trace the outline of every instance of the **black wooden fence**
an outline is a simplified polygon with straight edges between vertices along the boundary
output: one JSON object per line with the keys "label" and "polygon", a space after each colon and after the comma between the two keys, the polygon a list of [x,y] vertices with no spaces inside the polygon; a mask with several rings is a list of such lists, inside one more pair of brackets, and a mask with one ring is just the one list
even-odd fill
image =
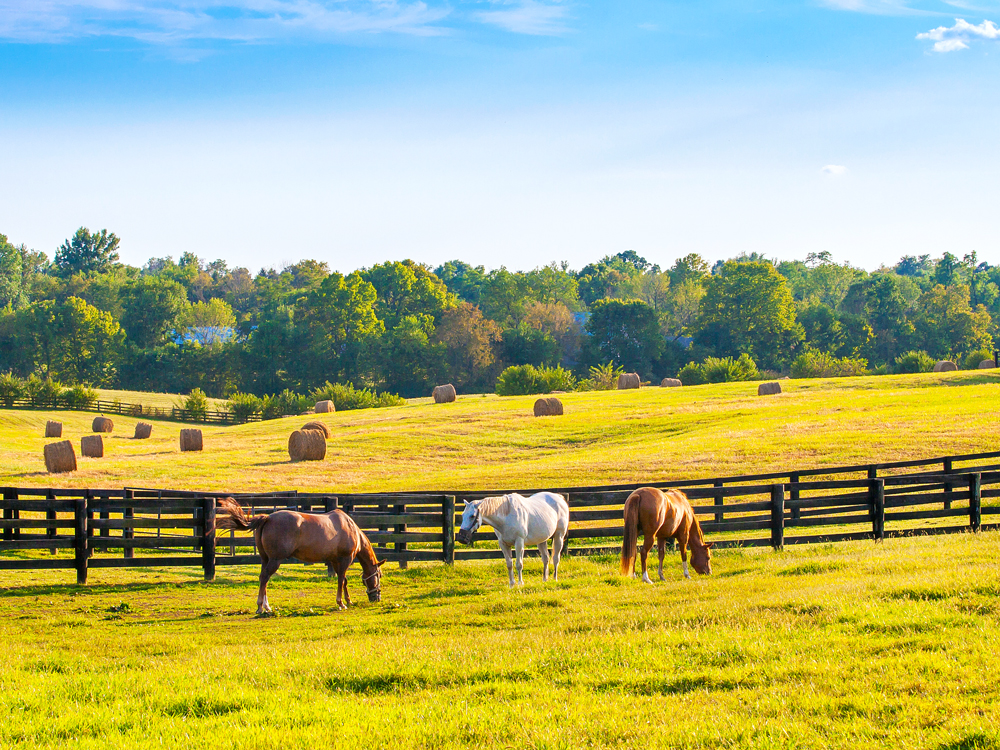
{"label": "black wooden fence", "polygon": [[[883,538],[914,534],[937,534],[1000,528],[1000,523],[983,523],[1000,512],[1000,467],[987,461],[1000,453],[985,453],[917,461],[681,482],[556,489],[566,496],[572,513],[566,553],[579,555],[612,554],[620,550],[624,501],[636,486],[680,486],[690,498],[704,530],[720,547],[769,546]],[[131,488],[116,490],[3,489],[0,552],[0,569],[76,568],[78,582],[85,583],[89,567],[202,566],[206,579],[213,579],[217,565],[259,564],[250,535],[231,533],[222,537],[215,532],[215,497],[231,494]],[[455,550],[455,529],[462,509],[455,504],[503,491],[471,491],[450,493],[310,494],[289,492],[232,495],[255,513],[286,508],[315,513],[340,509],[351,515],[375,546],[378,556],[405,565],[411,561],[445,561],[498,558],[502,555],[491,532],[479,532],[472,538],[483,546]],[[884,472],[932,466],[949,470],[889,474]],[[825,477],[861,472],[857,478],[831,479]]]}
{"label": "black wooden fence", "polygon": [[151,418],[175,421],[229,425],[250,421],[260,421],[261,416],[257,414],[250,415],[242,419],[237,419],[235,415],[227,411],[194,411],[174,406],[161,407],[101,400],[92,401],[85,404],[68,402],[58,397],[51,401],[40,402],[27,399],[17,399],[12,401],[9,408],[85,411],[107,414],[115,414],[140,418]]}

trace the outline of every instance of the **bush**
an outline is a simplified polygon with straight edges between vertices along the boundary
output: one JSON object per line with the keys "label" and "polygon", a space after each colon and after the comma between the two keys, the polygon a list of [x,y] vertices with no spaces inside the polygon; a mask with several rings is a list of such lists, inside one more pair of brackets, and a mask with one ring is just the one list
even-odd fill
{"label": "bush", "polygon": [[984,349],[971,352],[964,358],[963,365],[963,369],[971,370],[978,369],[979,364],[984,360],[988,359],[993,360],[993,352]]}
{"label": "bush", "polygon": [[227,401],[227,409],[238,423],[246,423],[252,416],[261,412],[263,405],[262,399],[252,394],[242,393],[233,393]]}
{"label": "bush", "polygon": [[589,368],[589,377],[580,381],[577,385],[577,389],[582,391],[601,390],[613,390],[617,388],[617,382],[619,375],[624,374],[624,369],[620,367],[616,367],[612,361],[604,365],[593,366]]}
{"label": "bush", "polygon": [[61,400],[69,407],[75,409],[87,409],[93,406],[98,397],[96,390],[82,385],[76,385],[63,391],[60,396]]}
{"label": "bush", "polygon": [[573,390],[576,384],[574,376],[567,370],[561,367],[536,367],[532,365],[519,365],[506,368],[498,378],[496,386],[496,393],[502,396],[517,395],[529,395],[550,393],[554,390]]}
{"label": "bush", "polygon": [[13,406],[14,401],[25,397],[25,386],[23,381],[11,372],[0,374],[0,401],[5,407],[9,408]]}
{"label": "bush", "polygon": [[852,358],[848,357],[838,358],[827,352],[811,349],[804,352],[795,359],[791,367],[791,377],[796,378],[840,377],[864,375],[868,373],[868,361],[863,358]]}
{"label": "bush", "polygon": [[261,415],[263,420],[274,419],[287,415],[297,415],[306,411],[314,402],[307,396],[301,395],[289,389],[286,389],[280,393],[262,397],[261,402]]}
{"label": "bush", "polygon": [[379,393],[369,389],[356,389],[351,383],[343,384],[332,384],[328,382],[325,385],[313,391],[309,397],[314,401],[329,400],[333,401],[337,411],[405,405],[406,400],[398,395],[386,392]]}
{"label": "bush", "polygon": [[62,385],[57,381],[50,379],[43,379],[33,374],[23,382],[24,386],[25,395],[33,406],[51,406],[55,404],[63,389]]}
{"label": "bush", "polygon": [[678,377],[684,385],[694,385],[710,383],[732,382],[754,380],[759,378],[759,373],[756,363],[748,354],[744,353],[737,360],[730,357],[721,358],[709,357],[699,364],[689,363],[680,370]]}
{"label": "bush", "polygon": [[897,374],[905,374],[927,372],[931,372],[935,364],[935,360],[929,356],[926,352],[913,350],[905,353],[896,358],[893,367],[893,371]]}
{"label": "bush", "polygon": [[195,420],[204,419],[208,410],[208,400],[206,394],[199,388],[195,388],[185,397],[181,401],[181,408],[189,412],[190,417]]}

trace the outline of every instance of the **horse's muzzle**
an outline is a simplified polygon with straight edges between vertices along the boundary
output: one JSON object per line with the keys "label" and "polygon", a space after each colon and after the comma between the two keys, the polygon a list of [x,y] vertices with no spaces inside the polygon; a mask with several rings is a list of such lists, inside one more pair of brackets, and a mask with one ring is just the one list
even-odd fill
{"label": "horse's muzzle", "polygon": [[472,531],[464,529],[460,529],[457,533],[457,539],[461,544],[470,545],[472,544]]}
{"label": "horse's muzzle", "polygon": [[377,591],[368,592],[369,601],[373,603],[381,601],[381,590],[375,590]]}

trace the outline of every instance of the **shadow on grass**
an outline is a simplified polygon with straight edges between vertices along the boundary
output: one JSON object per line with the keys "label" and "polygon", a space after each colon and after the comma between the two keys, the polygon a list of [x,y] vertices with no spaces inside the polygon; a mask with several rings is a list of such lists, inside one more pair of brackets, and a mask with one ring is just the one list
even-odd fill
{"label": "shadow on grass", "polygon": [[[172,588],[190,589],[203,586],[239,587],[246,584],[235,582],[206,582],[202,580],[192,580],[180,582],[137,582],[124,584],[90,585],[62,584],[34,585],[0,588],[0,598],[22,598],[45,596],[65,595],[78,596],[82,594],[90,596],[98,596],[113,594],[135,593]],[[198,577],[202,576],[199,570]]]}
{"label": "shadow on grass", "polygon": [[728,680],[718,680],[706,675],[700,675],[674,679],[653,679],[629,682],[616,680],[603,682],[594,686],[595,692],[613,692],[641,696],[668,695],[680,695],[700,691],[730,691],[745,687],[750,688],[755,686],[753,682]]}
{"label": "shadow on grass", "polygon": [[939,745],[937,750],[1000,750],[1000,739],[995,735],[990,735],[983,732],[975,732],[964,737],[956,741]]}
{"label": "shadow on grass", "polygon": [[534,674],[521,670],[502,671],[496,670],[486,670],[463,674],[453,674],[436,677],[429,677],[422,675],[394,673],[386,673],[370,675],[340,675],[328,678],[323,684],[330,691],[370,695],[411,692],[425,689],[446,688],[496,683],[522,683],[537,679]]}

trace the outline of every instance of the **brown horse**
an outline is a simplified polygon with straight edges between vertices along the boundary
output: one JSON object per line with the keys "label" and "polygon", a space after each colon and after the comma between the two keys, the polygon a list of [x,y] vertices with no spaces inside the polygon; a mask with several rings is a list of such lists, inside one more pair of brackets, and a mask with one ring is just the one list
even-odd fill
{"label": "brown horse", "polygon": [[635,490],[626,501],[624,509],[624,534],[621,558],[621,573],[634,575],[638,533],[641,527],[645,537],[641,552],[642,580],[647,583],[652,583],[647,574],[647,556],[656,540],[659,556],[659,579],[664,581],[663,564],[667,539],[676,539],[679,543],[684,575],[688,579],[687,547],[690,542],[692,565],[699,574],[711,574],[711,548],[714,543],[705,541],[700,525],[686,496],[678,491],[646,487]]}
{"label": "brown horse", "polygon": [[251,530],[254,534],[255,545],[262,560],[257,615],[272,612],[267,599],[267,583],[283,562],[293,557],[304,562],[324,562],[338,574],[337,604],[339,609],[346,609],[351,603],[347,588],[346,574],[349,567],[357,557],[362,567],[362,580],[371,602],[381,601],[381,567],[385,561],[378,562],[369,540],[348,515],[339,510],[324,514],[308,514],[285,510],[247,518],[242,507],[232,498],[217,498],[217,506],[220,511],[216,525],[218,529]]}

